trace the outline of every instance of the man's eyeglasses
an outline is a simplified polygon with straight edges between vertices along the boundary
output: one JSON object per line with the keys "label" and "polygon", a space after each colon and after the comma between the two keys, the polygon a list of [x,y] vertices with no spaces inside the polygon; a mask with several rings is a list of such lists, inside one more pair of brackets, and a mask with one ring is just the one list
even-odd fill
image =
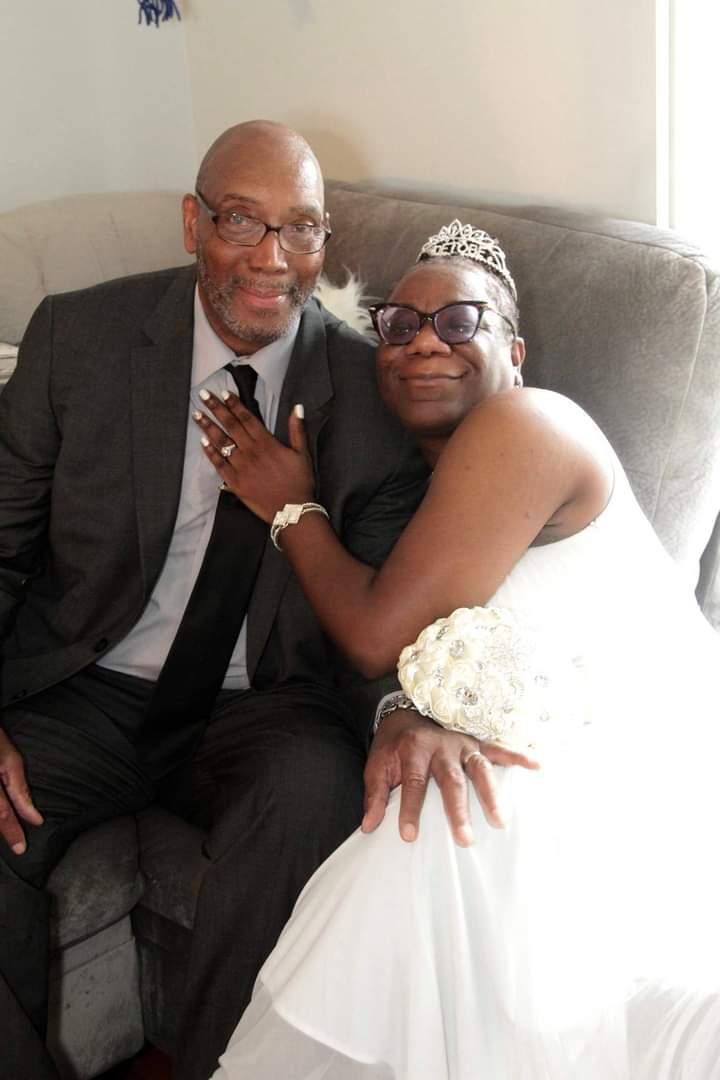
{"label": "man's eyeglasses", "polygon": [[488,314],[499,317],[511,329],[513,341],[516,336],[516,330],[510,319],[484,302],[478,301],[462,301],[448,304],[430,313],[424,313],[408,305],[385,303],[368,307],[373,324],[381,340],[386,344],[398,346],[410,343],[419,333],[425,322],[431,322],[435,333],[442,342],[453,346],[471,341],[480,328],[491,332],[494,328]]}
{"label": "man's eyeglasses", "polygon": [[279,226],[273,226],[233,209],[214,211],[207,203],[200,193],[196,190],[195,197],[212,221],[220,238],[228,243],[243,246],[258,246],[268,232],[276,232],[281,249],[287,253],[298,254],[311,254],[319,252],[325,245],[331,234],[331,230],[324,226],[306,222],[290,223]]}

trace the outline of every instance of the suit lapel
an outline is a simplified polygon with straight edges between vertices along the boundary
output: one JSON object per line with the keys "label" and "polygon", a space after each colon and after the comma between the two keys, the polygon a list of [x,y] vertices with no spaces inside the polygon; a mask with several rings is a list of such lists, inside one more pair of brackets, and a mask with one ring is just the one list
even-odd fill
{"label": "suit lapel", "polygon": [[[333,391],[328,362],[325,326],[321,310],[315,301],[310,301],[303,314],[282,391],[276,425],[276,436],[287,443],[288,439],[288,417],[295,404],[301,402],[305,409],[305,427],[310,454],[317,474],[317,450],[319,435],[328,417]],[[248,672],[252,678],[272,627],[285,587],[291,572],[289,562],[268,540],[249,609],[247,653]]]}
{"label": "suit lapel", "polygon": [[136,496],[137,519],[144,590],[149,594],[162,567],[176,518],[182,480],[192,366],[194,267],[180,272],[145,325],[144,330],[151,344],[133,347],[131,369],[133,471]]}

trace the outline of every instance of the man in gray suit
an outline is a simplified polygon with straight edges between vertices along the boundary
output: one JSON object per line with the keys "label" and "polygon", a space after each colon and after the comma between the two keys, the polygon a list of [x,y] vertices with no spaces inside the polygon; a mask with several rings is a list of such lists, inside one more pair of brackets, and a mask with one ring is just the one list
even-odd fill
{"label": "man in gray suit", "polygon": [[[210,1074],[301,888],[318,864],[356,827],[361,815],[370,702],[380,693],[349,673],[334,654],[282,556],[264,537],[247,613],[208,711],[158,714],[158,688],[200,586],[220,501],[215,473],[203,454],[191,412],[202,407],[202,391],[235,390],[234,367],[253,367],[254,400],[267,427],[286,439],[288,411],[302,401],[316,469],[317,494],[345,544],[369,564],[382,561],[423,493],[426,474],[407,438],[376,397],[372,347],[310,300],[329,233],[319,166],[304,139],[280,125],[257,122],[230,129],[212,145],[200,168],[196,193],[183,199],[185,243],[197,266],[132,277],[44,300],[33,317],[21,348],[17,372],[0,398],[0,631],[4,645],[4,709],[0,734],[0,938],[0,1040],[7,1078],[55,1076],[42,1044],[46,1020],[47,876],[75,835],[102,820],[139,809],[158,797],[207,829],[209,866],[199,894],[177,1080],[198,1080]],[[212,657],[222,616],[195,628],[199,676]],[[205,592],[232,595],[235,576]],[[364,693],[366,708],[351,707]]]}

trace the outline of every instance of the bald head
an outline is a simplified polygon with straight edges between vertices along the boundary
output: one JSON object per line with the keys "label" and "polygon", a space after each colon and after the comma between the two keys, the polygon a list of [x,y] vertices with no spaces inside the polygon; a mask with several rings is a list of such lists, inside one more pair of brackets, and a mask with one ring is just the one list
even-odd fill
{"label": "bald head", "polygon": [[215,140],[206,153],[199,168],[196,185],[197,189],[204,192],[214,184],[218,177],[225,176],[239,161],[256,161],[262,169],[276,169],[304,176],[310,183],[314,179],[322,196],[322,173],[314,152],[301,134],[281,123],[264,120],[254,120],[231,126]]}

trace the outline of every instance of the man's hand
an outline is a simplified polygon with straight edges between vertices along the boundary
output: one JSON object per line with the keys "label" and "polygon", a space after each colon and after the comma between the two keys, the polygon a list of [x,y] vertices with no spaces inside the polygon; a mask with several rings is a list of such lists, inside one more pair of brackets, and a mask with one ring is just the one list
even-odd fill
{"label": "man's hand", "polygon": [[27,846],[19,818],[31,825],[40,825],[44,822],[42,816],[33,804],[26,780],[23,761],[21,756],[5,733],[0,729],[0,835],[14,853],[19,855],[24,853]]}
{"label": "man's hand", "polygon": [[471,781],[483,808],[487,820],[493,827],[504,827],[498,808],[492,765],[517,765],[530,769],[539,769],[539,763],[528,755],[488,743],[481,743],[469,736],[443,728],[412,710],[399,709],[384,719],[373,741],[365,770],[365,812],[361,827],[364,832],[372,832],[382,821],[391,790],[398,784],[402,785],[399,819],[400,834],[405,841],[416,840],[421,812],[429,779],[434,778],[440,788],[447,818],[456,842],[462,847],[472,844],[473,836],[469,818],[467,780]]}

